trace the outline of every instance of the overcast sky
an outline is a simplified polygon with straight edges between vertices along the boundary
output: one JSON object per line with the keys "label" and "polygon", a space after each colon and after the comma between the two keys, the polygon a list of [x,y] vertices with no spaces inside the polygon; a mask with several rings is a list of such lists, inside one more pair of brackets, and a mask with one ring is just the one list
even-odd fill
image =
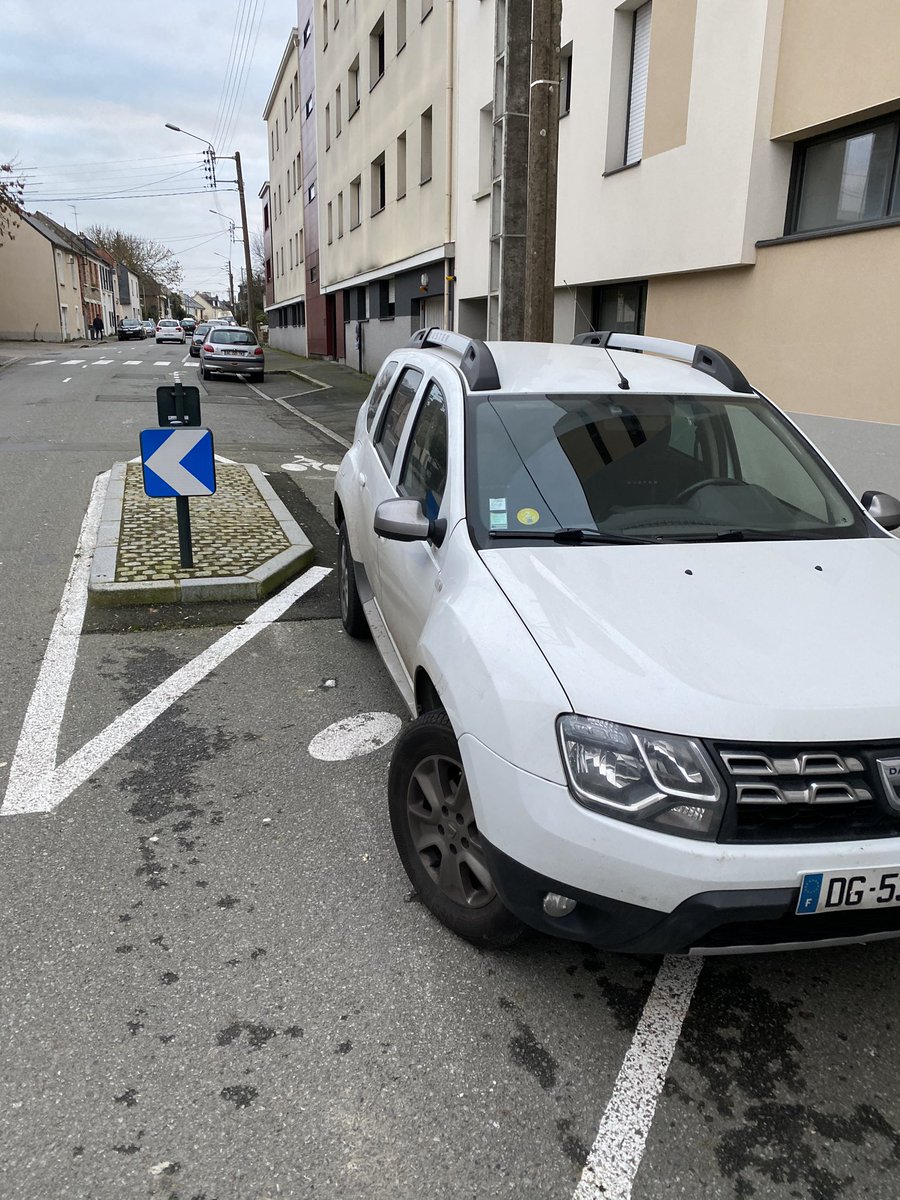
{"label": "overcast sky", "polygon": [[[185,289],[227,292],[227,263],[215,254],[231,256],[236,288],[244,260],[240,243],[229,246],[227,218],[240,228],[239,199],[233,187],[234,163],[219,159],[217,191],[204,190],[203,145],[164,127],[167,121],[212,142],[222,155],[240,151],[250,231],[262,227],[258,193],[267,176],[266,132],[262,113],[290,33],[297,20],[297,0],[217,0],[209,5],[137,3],[132,0],[5,0],[0,18],[0,162],[13,160],[27,177],[26,210],[42,211],[74,230],[101,223],[165,243],[183,264]],[[135,191],[147,193],[198,191],[192,195],[97,199]]]}

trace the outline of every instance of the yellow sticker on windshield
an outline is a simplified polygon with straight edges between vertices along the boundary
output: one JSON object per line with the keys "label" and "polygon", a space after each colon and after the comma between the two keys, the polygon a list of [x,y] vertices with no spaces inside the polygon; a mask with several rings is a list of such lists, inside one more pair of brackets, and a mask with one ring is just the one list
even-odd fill
{"label": "yellow sticker on windshield", "polygon": [[523,508],[517,511],[516,516],[517,520],[520,524],[528,526],[536,524],[540,519],[539,513],[534,508]]}

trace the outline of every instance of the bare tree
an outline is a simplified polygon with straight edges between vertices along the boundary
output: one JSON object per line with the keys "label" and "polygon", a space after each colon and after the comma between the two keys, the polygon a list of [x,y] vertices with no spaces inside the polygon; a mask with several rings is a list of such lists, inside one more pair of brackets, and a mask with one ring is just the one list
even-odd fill
{"label": "bare tree", "polygon": [[24,186],[24,179],[18,177],[15,162],[0,162],[0,247],[5,242],[15,240],[15,230],[20,224],[19,218],[23,210]]}
{"label": "bare tree", "polygon": [[175,288],[181,283],[183,275],[181,266],[170,249],[161,243],[107,227],[96,225],[87,229],[87,236],[137,275],[142,284],[145,280],[160,284],[167,288]]}
{"label": "bare tree", "polygon": [[251,262],[253,267],[254,277],[260,276],[265,280],[265,244],[262,232],[258,230],[254,230],[251,234],[250,241]]}

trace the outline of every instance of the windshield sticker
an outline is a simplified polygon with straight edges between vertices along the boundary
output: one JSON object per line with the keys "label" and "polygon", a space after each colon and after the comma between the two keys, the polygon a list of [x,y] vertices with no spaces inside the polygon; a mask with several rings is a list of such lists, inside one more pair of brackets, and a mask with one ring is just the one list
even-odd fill
{"label": "windshield sticker", "polygon": [[523,525],[530,526],[536,524],[540,519],[539,513],[534,508],[523,508],[517,511],[516,516],[517,521]]}
{"label": "windshield sticker", "polygon": [[505,512],[507,506],[505,497],[499,498],[489,498],[489,512]]}
{"label": "windshield sticker", "polygon": [[490,530],[506,530],[508,527],[507,515],[505,511],[499,512],[495,511],[491,511],[489,515],[490,517]]}

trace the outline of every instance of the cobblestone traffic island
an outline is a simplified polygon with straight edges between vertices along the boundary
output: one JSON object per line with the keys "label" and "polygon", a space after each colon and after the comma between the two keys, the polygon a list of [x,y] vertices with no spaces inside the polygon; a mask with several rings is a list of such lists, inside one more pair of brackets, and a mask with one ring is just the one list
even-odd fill
{"label": "cobblestone traffic island", "polygon": [[118,463],[112,467],[91,568],[89,591],[91,602],[102,605],[258,599],[270,593],[287,580],[301,573],[312,562],[312,546],[257,466],[250,464],[216,464],[216,492],[211,496],[190,498],[190,512],[194,567],[181,567],[175,499],[149,498],[144,492],[140,463]]}

